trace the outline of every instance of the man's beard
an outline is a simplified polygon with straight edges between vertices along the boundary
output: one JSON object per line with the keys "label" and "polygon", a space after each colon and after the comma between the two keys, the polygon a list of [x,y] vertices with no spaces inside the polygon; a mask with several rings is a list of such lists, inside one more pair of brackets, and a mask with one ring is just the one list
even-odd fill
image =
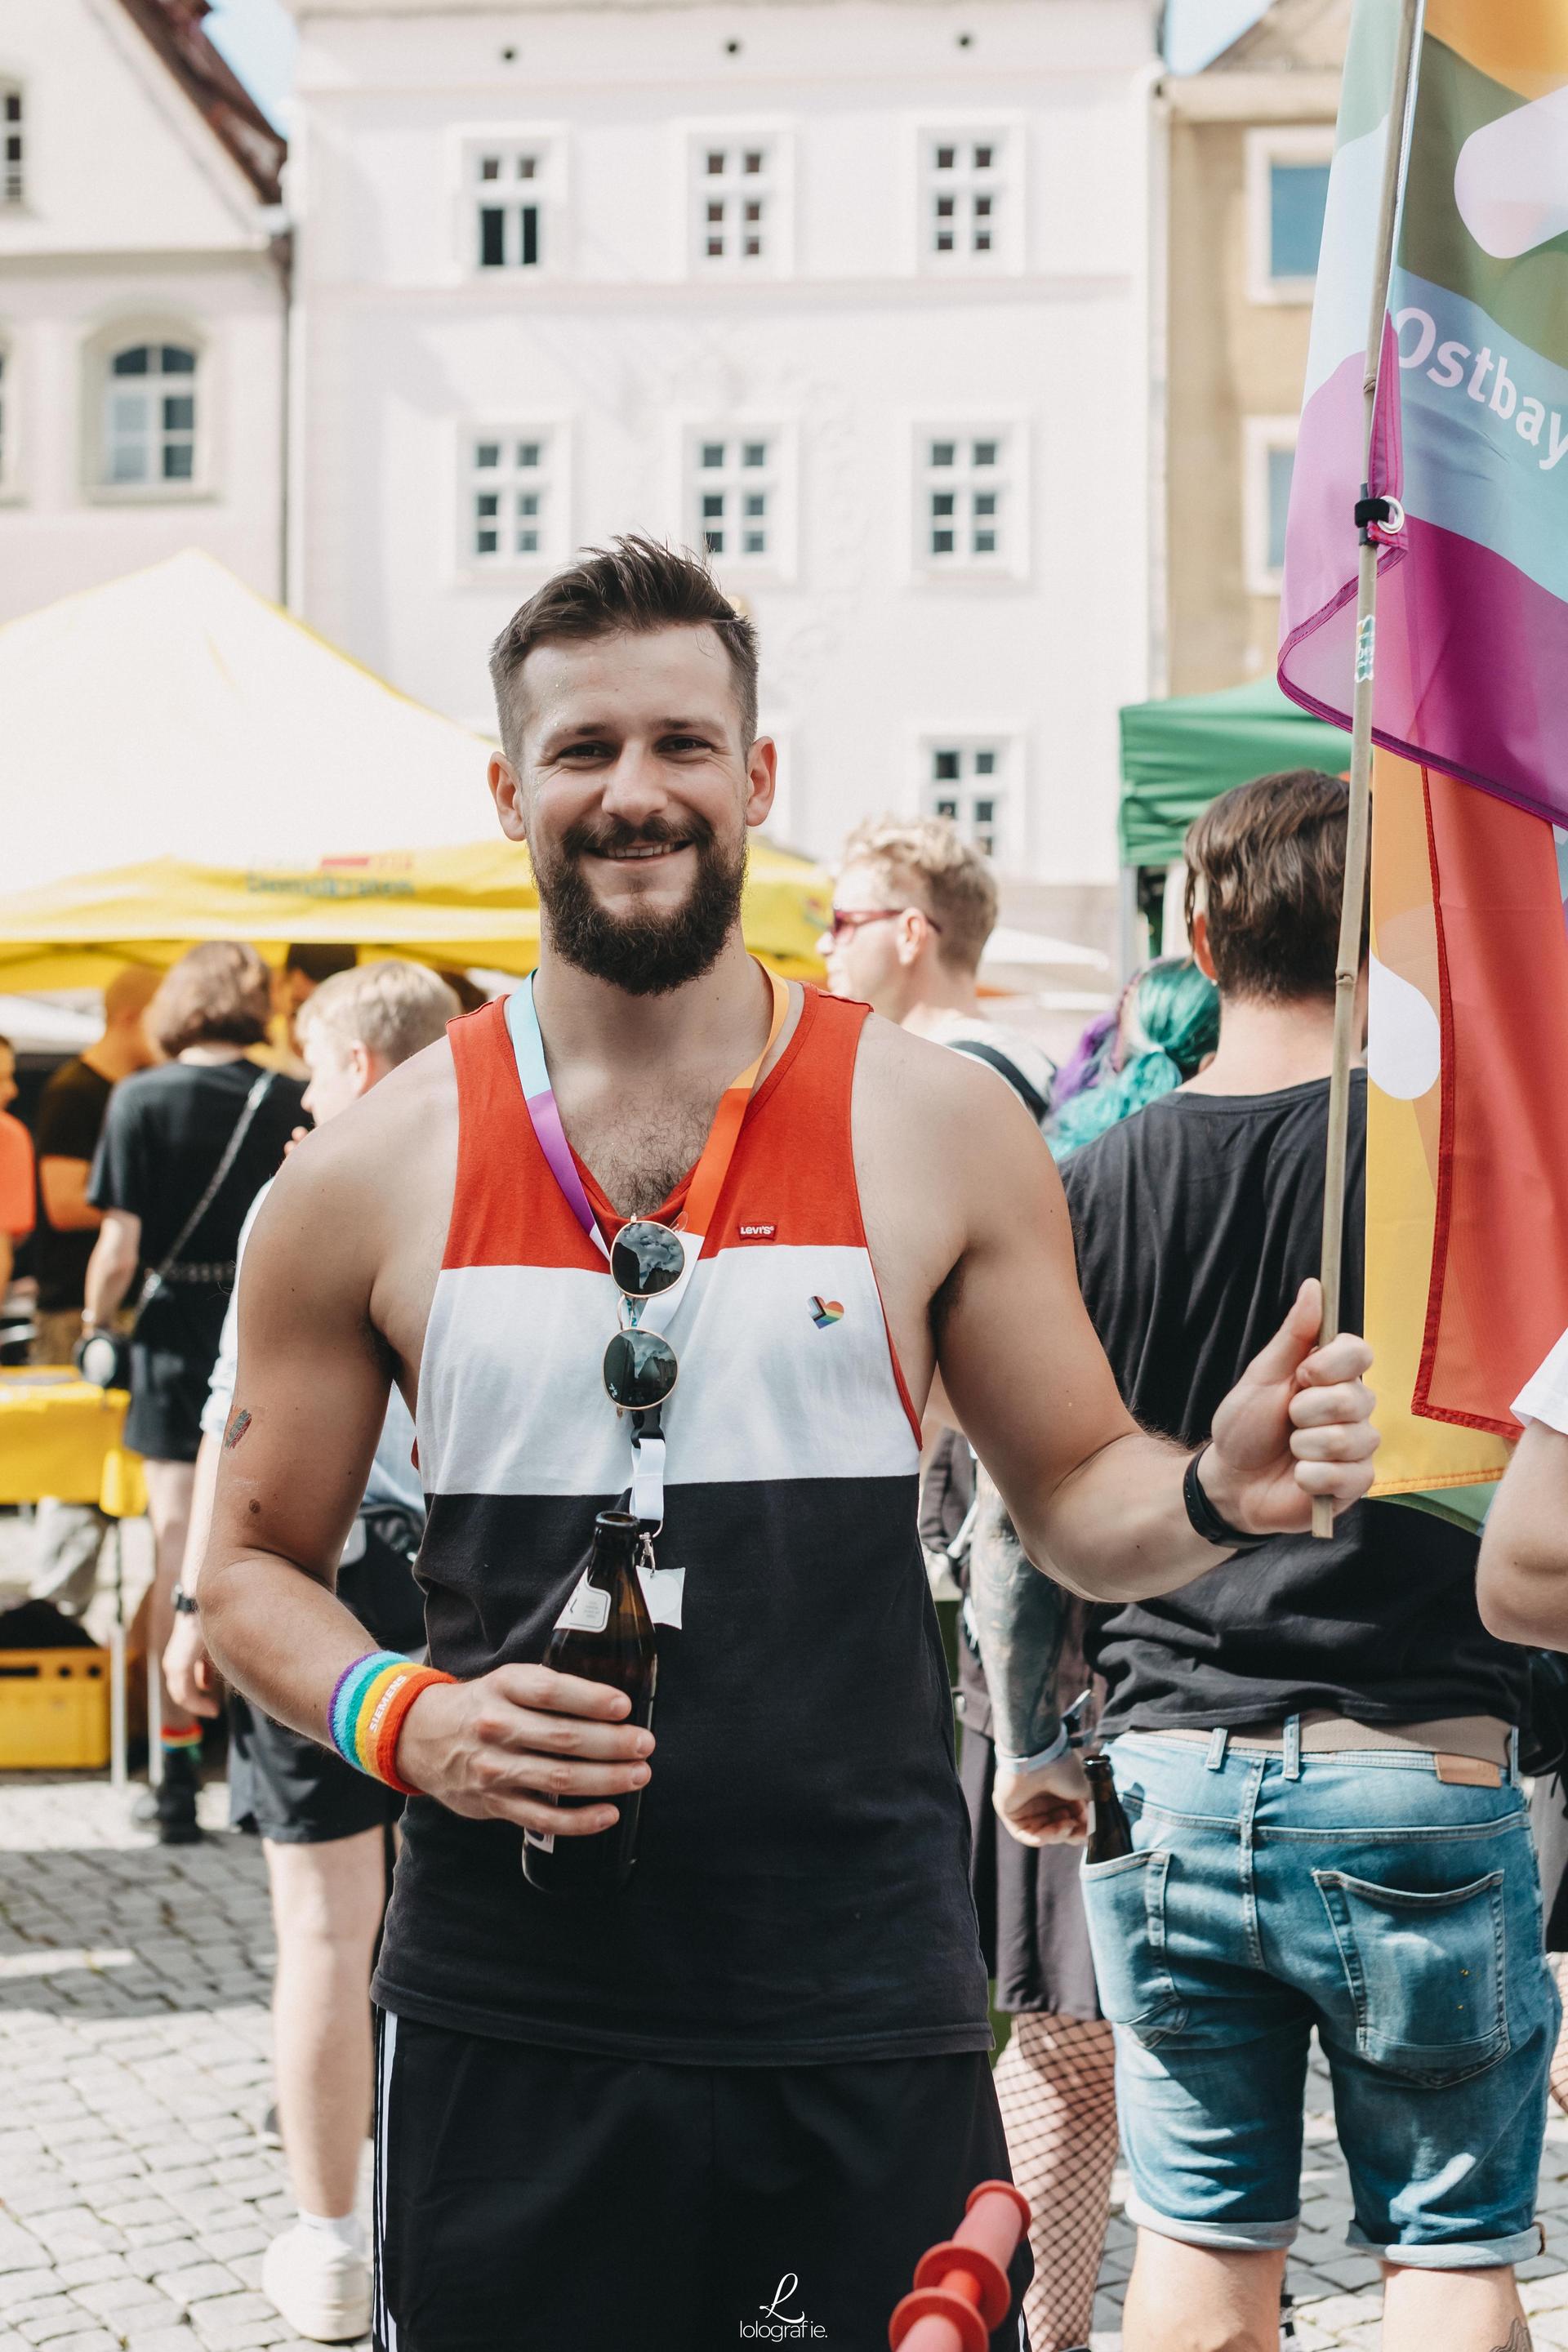
{"label": "man's beard", "polygon": [[[632,995],[657,995],[669,992],[706,973],[716,962],[739,918],[746,866],[745,835],[731,855],[705,820],[691,814],[679,827],[656,817],[635,828],[619,820],[571,826],[546,863],[533,848],[535,883],[552,948],[566,962]],[[695,853],[696,871],[685,901],[671,912],[632,907],[620,913],[606,909],[596,898],[584,868],[584,856],[667,842],[688,844]]]}

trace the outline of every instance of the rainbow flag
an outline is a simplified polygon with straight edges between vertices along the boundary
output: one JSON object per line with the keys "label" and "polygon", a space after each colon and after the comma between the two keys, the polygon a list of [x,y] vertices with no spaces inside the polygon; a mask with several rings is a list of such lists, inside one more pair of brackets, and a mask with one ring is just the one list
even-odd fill
{"label": "rainbow flag", "polygon": [[1375,760],[1373,804],[1373,950],[1369,1031],[1365,1328],[1374,1349],[1380,1447],[1375,1494],[1406,1495],[1476,1486],[1501,1475],[1516,1430],[1509,1405],[1568,1324],[1568,941],[1558,838],[1543,820],[1380,751]]}
{"label": "rainbow flag", "polygon": [[[1374,734],[1378,743],[1556,821],[1568,823],[1568,0],[1426,0],[1417,41],[1415,94],[1375,413],[1371,487],[1405,509],[1379,559]],[[1358,540],[1351,519],[1363,475],[1363,372],[1400,0],[1357,0],[1347,55],[1287,535],[1279,680],[1287,694],[1322,718],[1350,725]]]}

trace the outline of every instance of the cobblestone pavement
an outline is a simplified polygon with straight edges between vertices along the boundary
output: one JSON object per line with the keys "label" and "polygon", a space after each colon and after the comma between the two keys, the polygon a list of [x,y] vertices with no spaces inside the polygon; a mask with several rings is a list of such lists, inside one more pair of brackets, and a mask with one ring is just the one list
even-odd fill
{"label": "cobblestone pavement", "polygon": [[[0,2352],[242,2352],[254,2346],[305,2352],[258,2292],[261,2249],[291,2212],[279,2159],[257,2134],[268,2095],[267,1996],[273,1948],[264,1873],[254,1842],[216,1833],[197,1848],[160,1850],[128,1823],[129,1799],[95,1781],[0,1776]],[[1302,2229],[1291,2263],[1298,2352],[1373,2352],[1379,2317],[1375,2266],[1342,2246],[1350,2198],[1320,2068],[1311,2075]],[[1552,2120],[1540,2195],[1548,2251],[1522,2273],[1538,2351],[1568,2352],[1568,2121]],[[1096,2316],[1095,2352],[1114,2352],[1133,2232],[1119,2212],[1111,2226]],[[226,1791],[205,1791],[203,1814],[216,1832],[226,1819]]]}

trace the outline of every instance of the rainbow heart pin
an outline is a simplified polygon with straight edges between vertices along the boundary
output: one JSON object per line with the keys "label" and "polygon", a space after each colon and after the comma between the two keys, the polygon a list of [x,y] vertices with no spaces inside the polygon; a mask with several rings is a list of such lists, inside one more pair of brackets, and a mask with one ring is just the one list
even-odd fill
{"label": "rainbow heart pin", "polygon": [[825,1298],[819,1296],[813,1296],[810,1302],[810,1310],[813,1321],[819,1329],[828,1328],[842,1318],[845,1311],[842,1303]]}

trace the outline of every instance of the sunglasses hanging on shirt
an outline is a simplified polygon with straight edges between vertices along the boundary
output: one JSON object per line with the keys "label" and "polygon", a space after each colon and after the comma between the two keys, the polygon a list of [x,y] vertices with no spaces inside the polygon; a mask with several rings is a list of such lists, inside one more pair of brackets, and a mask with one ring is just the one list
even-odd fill
{"label": "sunglasses hanging on shirt", "polygon": [[567,1141],[550,1080],[533,995],[532,976],[507,999],[506,1015],[528,1113],[542,1153],[580,1225],[604,1256],[621,1297],[620,1327],[608,1340],[603,1364],[604,1386],[617,1412],[632,1415],[633,1510],[644,1526],[663,1524],[664,1439],[658,1416],[676,1388],[680,1371],[675,1349],[664,1333],[643,1323],[644,1312],[679,1289],[701,1252],[761,1071],[779,1035],[788,1009],[788,986],[760,964],[771,990],[770,1030],[761,1055],[726,1087],[689,1183],[683,1207],[673,1224],[648,1218],[629,1219],[606,1244]]}

